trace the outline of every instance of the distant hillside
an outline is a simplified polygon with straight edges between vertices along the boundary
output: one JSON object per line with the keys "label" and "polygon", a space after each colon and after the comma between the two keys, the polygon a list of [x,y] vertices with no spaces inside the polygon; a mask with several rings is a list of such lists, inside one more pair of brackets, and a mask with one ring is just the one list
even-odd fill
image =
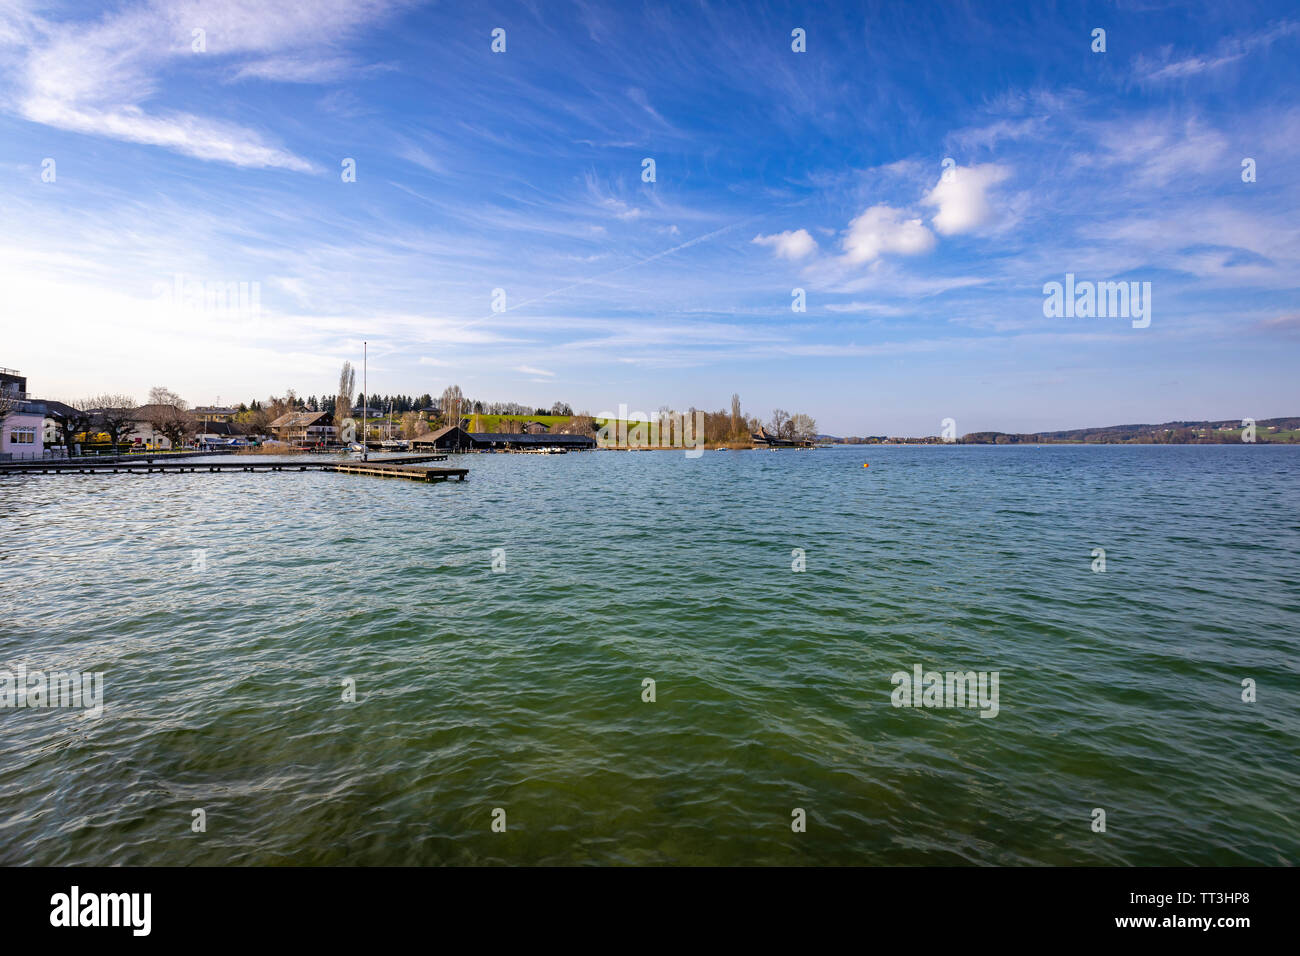
{"label": "distant hillside", "polygon": [[[957,440],[960,444],[1126,443],[1161,444],[1213,444],[1242,443],[1241,419],[1208,421],[1177,421],[1158,424],[1130,424],[1036,433],[1008,433],[993,431],[968,433]],[[1255,421],[1255,443],[1300,443],[1300,417],[1286,417]],[[861,436],[838,438],[818,435],[818,441],[849,444],[946,444],[945,440],[937,436],[913,437]]]}
{"label": "distant hillside", "polygon": [[[1013,434],[997,432],[979,432],[962,436],[961,443],[989,444],[1070,442],[1103,443],[1220,444],[1242,442],[1242,419],[1209,421],[1176,421],[1157,424],[1131,424],[1025,434]],[[1255,443],[1300,443],[1300,416],[1260,420],[1255,423]]]}

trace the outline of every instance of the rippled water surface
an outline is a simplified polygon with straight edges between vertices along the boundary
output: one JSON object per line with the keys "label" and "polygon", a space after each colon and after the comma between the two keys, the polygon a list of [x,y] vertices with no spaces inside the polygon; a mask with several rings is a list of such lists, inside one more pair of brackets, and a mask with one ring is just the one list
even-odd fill
{"label": "rippled water surface", "polygon": [[[0,666],[105,672],[105,713],[95,720],[71,710],[0,709],[0,862],[32,864],[736,864],[1293,864],[1300,855],[1300,448],[1259,446],[1013,447],[880,446],[795,452],[744,452],[464,456],[469,481],[437,485],[321,473],[0,477]],[[928,669],[999,671],[1001,711],[893,708],[891,674],[919,663]],[[1242,679],[1258,681],[1258,703],[1242,703]],[[793,808],[807,810],[807,833],[791,832]],[[1106,809],[1107,833],[1091,832],[1093,808]],[[193,809],[206,810],[207,833],[191,832]],[[506,811],[506,833],[491,831],[493,808]],[[355,679],[358,702],[342,701],[344,679]],[[1106,573],[1091,570],[1096,547],[1106,549]],[[794,548],[806,552],[806,572],[791,571]],[[656,702],[642,702],[644,678],[656,681]]]}

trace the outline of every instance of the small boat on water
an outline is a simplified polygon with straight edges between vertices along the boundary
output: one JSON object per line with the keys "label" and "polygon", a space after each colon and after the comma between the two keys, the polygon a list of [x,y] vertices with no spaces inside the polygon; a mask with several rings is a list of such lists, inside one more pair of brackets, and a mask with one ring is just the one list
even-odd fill
{"label": "small boat on water", "polygon": [[364,444],[353,442],[348,445],[348,451],[360,453],[366,450]]}
{"label": "small boat on water", "polygon": [[389,450],[406,450],[409,446],[409,442],[405,440],[392,439],[388,439],[381,442],[381,448]]}

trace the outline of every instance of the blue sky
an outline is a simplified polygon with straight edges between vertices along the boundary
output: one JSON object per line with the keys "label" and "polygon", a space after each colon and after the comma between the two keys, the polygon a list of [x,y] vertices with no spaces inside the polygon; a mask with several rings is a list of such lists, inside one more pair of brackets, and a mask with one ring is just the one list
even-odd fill
{"label": "blue sky", "polygon": [[[960,430],[1030,430],[1183,418],[1266,417],[1300,412],[1294,373],[1300,348],[1300,14],[1292,4],[637,4],[631,3],[435,4],[324,0],[296,7],[255,2],[52,3],[0,0],[0,365],[23,369],[37,394],[66,398],[166,384],[198,405],[281,393],[326,394],[368,338],[374,391],[436,394],[454,381],[474,398],[585,408],[723,407],[737,390],[748,412],[807,411],[834,434],[935,434],[950,416]],[[1082,280],[1151,282],[1152,324],[1137,330],[1124,318],[1045,318],[1043,286],[1069,273]],[[258,314],[193,309],[160,293],[180,274],[192,283],[258,282]],[[1257,181],[1242,182],[1242,159],[1255,159]],[[805,290],[806,312],[792,312],[792,289]],[[1092,52],[1094,28],[1106,30],[1106,52]],[[342,160],[356,160],[356,182],[343,182]],[[505,53],[491,51],[493,29],[505,30]],[[806,31],[806,53],[792,50],[793,29]],[[643,182],[644,159],[655,160],[655,182]],[[493,311],[493,289],[505,290],[505,311]]]}

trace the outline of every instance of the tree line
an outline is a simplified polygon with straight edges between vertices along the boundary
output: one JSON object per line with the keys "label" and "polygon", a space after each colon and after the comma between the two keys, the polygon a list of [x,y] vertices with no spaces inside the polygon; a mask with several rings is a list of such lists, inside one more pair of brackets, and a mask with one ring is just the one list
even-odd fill
{"label": "tree line", "polygon": [[[568,417],[570,421],[556,429],[563,433],[596,435],[596,421],[588,410],[576,412],[568,402],[558,401],[549,408],[530,406],[515,402],[489,401],[466,396],[458,384],[448,385],[436,400],[429,392],[419,396],[372,394],[368,397],[356,391],[356,368],[349,362],[343,362],[335,395],[301,399],[290,389],[284,397],[273,396],[263,403],[257,401],[239,406],[236,421],[251,426],[265,425],[288,411],[319,411],[327,413],[341,431],[348,419],[356,419],[355,411],[365,406],[386,416],[390,412],[399,418],[403,437],[411,438],[423,433],[423,425],[438,427],[460,423],[471,415],[547,416]],[[744,412],[739,394],[732,394],[730,408],[704,412],[704,440],[710,444],[750,444],[751,436],[764,428],[775,437],[791,440],[811,440],[817,436],[817,423],[810,415],[774,409],[768,422]],[[658,414],[673,414],[667,406],[662,406]],[[692,406],[687,413],[693,416],[699,410]],[[498,422],[497,428],[515,427]]]}
{"label": "tree line", "polygon": [[150,389],[148,401],[144,406],[138,406],[134,396],[122,393],[106,393],[66,402],[46,402],[46,417],[58,430],[63,447],[71,454],[77,445],[79,436],[106,435],[111,446],[115,448],[122,444],[140,421],[147,423],[154,432],[165,437],[175,446],[183,444],[196,433],[197,421],[188,409],[188,405],[178,394],[163,386],[156,386]]}
{"label": "tree line", "polygon": [[[559,400],[549,408],[468,398],[458,385],[447,386],[436,401],[429,392],[419,396],[356,393],[356,371],[350,362],[343,362],[335,395],[301,397],[291,387],[282,394],[243,402],[234,408],[233,421],[249,434],[267,434],[273,421],[294,412],[322,412],[343,434],[345,426],[367,402],[372,410],[398,417],[401,437],[411,439],[443,425],[459,424],[471,415],[512,416],[552,416],[569,418],[552,430],[559,433],[596,435],[597,423],[589,411],[575,412],[569,404]],[[122,443],[141,419],[177,447],[197,435],[202,420],[179,394],[163,386],[154,386],[144,406],[138,406],[133,396],[122,394],[103,394],[75,401],[49,403],[48,415],[61,433],[64,446],[72,450],[79,435],[105,434],[114,447]],[[750,444],[751,436],[765,427],[770,434],[783,439],[806,440],[816,437],[816,421],[809,415],[774,408],[768,423],[743,411],[739,394],[732,395],[729,408],[703,412],[705,442],[712,445]],[[518,429],[517,423],[497,422],[498,429]],[[657,414],[679,414],[663,405]],[[694,417],[699,410],[693,406],[686,413]]]}

